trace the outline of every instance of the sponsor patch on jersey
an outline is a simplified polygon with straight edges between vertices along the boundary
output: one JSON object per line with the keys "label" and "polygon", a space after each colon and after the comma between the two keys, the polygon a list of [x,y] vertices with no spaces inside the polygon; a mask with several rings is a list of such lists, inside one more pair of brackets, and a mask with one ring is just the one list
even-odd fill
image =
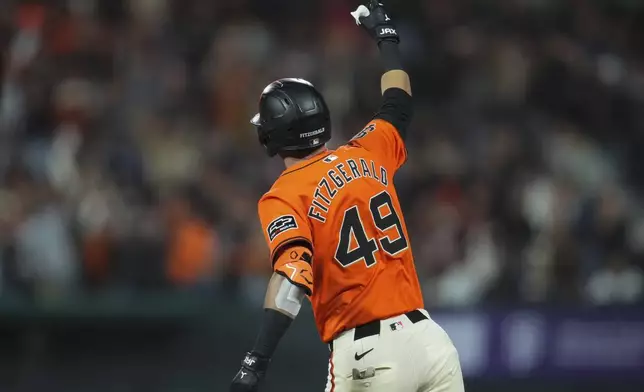
{"label": "sponsor patch on jersey", "polygon": [[271,242],[280,234],[289,230],[298,228],[297,223],[293,215],[284,215],[279,217],[274,220],[268,225],[267,230],[268,236]]}

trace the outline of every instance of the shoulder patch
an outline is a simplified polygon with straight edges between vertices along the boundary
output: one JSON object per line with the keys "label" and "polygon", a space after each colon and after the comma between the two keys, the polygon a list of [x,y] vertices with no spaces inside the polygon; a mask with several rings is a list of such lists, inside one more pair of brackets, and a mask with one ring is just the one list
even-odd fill
{"label": "shoulder patch", "polygon": [[297,223],[293,215],[283,215],[273,220],[268,226],[267,231],[268,237],[271,242],[280,234],[284,232],[289,230],[298,228]]}

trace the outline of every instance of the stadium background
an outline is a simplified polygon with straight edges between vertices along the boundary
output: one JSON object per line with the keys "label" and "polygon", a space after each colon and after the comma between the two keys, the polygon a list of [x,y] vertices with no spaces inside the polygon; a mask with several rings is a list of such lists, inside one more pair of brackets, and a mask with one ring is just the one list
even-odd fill
{"label": "stadium background", "polygon": [[[379,105],[379,65],[374,47],[353,24],[348,14],[357,1],[217,0],[0,0],[0,392],[179,392],[224,391],[255,334],[263,294],[270,268],[256,213],[256,201],[281,171],[281,162],[266,159],[248,122],[262,88],[275,78],[293,76],[310,79],[323,90],[334,115],[334,147],[357,132]],[[396,178],[414,249],[417,267],[432,314],[453,336],[463,362],[468,391],[640,391],[644,382],[644,213],[642,209],[644,130],[644,2],[621,0],[389,0],[403,38],[402,49],[412,77],[417,113],[410,136],[408,163]],[[328,353],[315,332],[309,308],[297,320],[276,356],[264,391],[320,391],[324,388]]]}

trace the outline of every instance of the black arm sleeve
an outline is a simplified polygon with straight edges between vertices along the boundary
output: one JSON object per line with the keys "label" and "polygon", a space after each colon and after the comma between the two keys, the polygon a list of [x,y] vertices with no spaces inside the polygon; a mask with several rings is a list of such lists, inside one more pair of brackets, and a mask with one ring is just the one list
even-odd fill
{"label": "black arm sleeve", "polygon": [[272,357],[279,342],[291,324],[293,320],[289,317],[273,309],[265,309],[259,333],[256,340],[253,352],[258,354],[265,358],[270,358]]}
{"label": "black arm sleeve", "polygon": [[401,56],[399,49],[398,43],[389,41],[383,41],[378,44],[381,60],[386,72],[393,70],[403,70],[403,66]]}
{"label": "black arm sleeve", "polygon": [[392,124],[397,130],[403,140],[406,138],[407,131],[413,115],[413,103],[412,98],[408,93],[401,89],[397,88],[388,88],[383,95],[383,102],[379,110],[374,119],[382,119]]}

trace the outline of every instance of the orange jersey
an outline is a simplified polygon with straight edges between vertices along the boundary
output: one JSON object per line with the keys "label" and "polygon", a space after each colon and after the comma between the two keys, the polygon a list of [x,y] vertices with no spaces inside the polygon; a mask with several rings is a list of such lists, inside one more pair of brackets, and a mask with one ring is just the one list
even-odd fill
{"label": "orange jersey", "polygon": [[[328,342],[341,332],[378,319],[384,319],[423,307],[423,301],[405,223],[393,182],[393,176],[406,159],[406,150],[403,141],[394,126],[383,120],[374,120],[347,144],[334,151],[327,151],[288,168],[276,181],[270,191],[259,200],[259,215],[270,250],[275,271],[302,287],[309,293],[318,329],[323,341]],[[290,246],[306,244],[313,252],[312,260],[302,256],[301,249]],[[288,255],[282,250],[292,248]]]}

